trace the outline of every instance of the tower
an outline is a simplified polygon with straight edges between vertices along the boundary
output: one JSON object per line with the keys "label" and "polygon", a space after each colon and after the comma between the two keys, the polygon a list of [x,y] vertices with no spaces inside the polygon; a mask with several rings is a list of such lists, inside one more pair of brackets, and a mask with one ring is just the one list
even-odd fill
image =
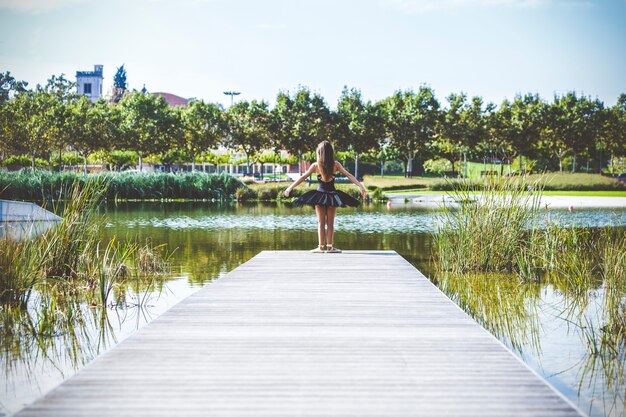
{"label": "tower", "polygon": [[76,75],[77,81],[77,90],[78,94],[85,95],[93,102],[97,101],[102,95],[103,81],[103,65],[94,65],[94,71],[77,71]]}

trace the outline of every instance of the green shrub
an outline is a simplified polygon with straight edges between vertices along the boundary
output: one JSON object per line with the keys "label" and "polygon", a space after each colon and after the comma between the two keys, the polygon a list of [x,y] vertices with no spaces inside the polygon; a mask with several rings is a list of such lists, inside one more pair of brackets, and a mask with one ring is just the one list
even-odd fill
{"label": "green shrub", "polygon": [[376,201],[384,201],[388,200],[388,199],[380,188],[376,187],[370,187],[375,189],[371,190],[370,196],[371,200]]}
{"label": "green shrub", "polygon": [[[32,168],[32,158],[26,155],[21,155],[19,156],[10,156],[6,159],[2,161],[1,165],[7,167],[11,167]],[[35,158],[35,168],[45,168],[49,166],[48,162],[40,158]]]}
{"label": "green shrub", "polygon": [[245,202],[251,200],[257,199],[259,197],[258,196],[257,192],[253,190],[248,187],[241,187],[236,190],[235,195],[235,199],[240,202]]}
{"label": "green shrub", "polygon": [[444,159],[431,159],[424,162],[424,168],[425,172],[440,174],[453,170],[452,164],[448,160]]}

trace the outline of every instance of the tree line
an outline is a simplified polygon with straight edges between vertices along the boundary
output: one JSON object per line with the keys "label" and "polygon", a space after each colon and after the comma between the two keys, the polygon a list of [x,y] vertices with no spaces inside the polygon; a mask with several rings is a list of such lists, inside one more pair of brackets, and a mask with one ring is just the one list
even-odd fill
{"label": "tree line", "polygon": [[450,94],[442,104],[428,86],[394,92],[391,96],[376,102],[365,100],[358,89],[344,87],[335,109],[331,109],[322,96],[306,87],[300,87],[294,92],[280,91],[273,106],[262,100],[240,101],[227,108],[201,100],[191,100],[187,107],[169,107],[163,98],[141,91],[117,91],[113,99],[94,102],[76,94],[75,84],[62,76],[52,76],[46,83],[31,89],[8,72],[0,74],[0,159],[23,155],[30,157],[34,166],[36,158],[50,159],[68,149],[77,152],[86,164],[89,155],[99,152],[105,154],[115,151],[135,151],[138,156],[140,169],[146,156],[165,159],[175,153],[181,161],[194,164],[200,162],[218,163],[219,155],[214,152],[219,146],[245,153],[247,164],[272,162],[270,155],[284,149],[299,160],[313,159],[316,146],[321,140],[331,140],[339,152],[350,155],[357,176],[359,161],[403,161],[406,176],[422,172],[424,160],[447,160],[452,171],[460,169],[460,161],[490,159],[510,163],[518,158],[520,170],[525,170],[524,161],[533,160],[537,170],[563,170],[563,160],[569,158],[572,171],[585,169],[599,172],[617,158],[626,156],[626,94],[621,94],[614,106],[605,106],[602,101],[572,92],[555,96],[549,103],[537,94],[520,94],[497,105],[462,93]]}

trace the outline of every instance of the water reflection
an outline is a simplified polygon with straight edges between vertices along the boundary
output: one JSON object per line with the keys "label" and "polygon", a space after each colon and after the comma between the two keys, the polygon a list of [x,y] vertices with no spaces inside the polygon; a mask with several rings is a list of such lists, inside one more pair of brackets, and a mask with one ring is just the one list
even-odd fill
{"label": "water reflection", "polygon": [[[116,302],[106,307],[93,307],[80,296],[62,295],[54,292],[63,290],[52,287],[48,293],[34,293],[27,309],[10,309],[6,306],[0,312],[0,337],[2,341],[0,356],[0,366],[4,375],[0,380],[0,415],[9,414],[15,412],[56,386],[96,357],[108,350],[200,287],[190,286],[187,277],[170,276],[168,282],[161,282],[156,286],[136,283],[116,293]],[[51,302],[45,298],[63,297],[63,303]]]}
{"label": "water reflection", "polygon": [[29,239],[43,234],[50,229],[59,223],[55,221],[14,221],[8,222],[0,221],[0,239],[9,239],[16,240]]}

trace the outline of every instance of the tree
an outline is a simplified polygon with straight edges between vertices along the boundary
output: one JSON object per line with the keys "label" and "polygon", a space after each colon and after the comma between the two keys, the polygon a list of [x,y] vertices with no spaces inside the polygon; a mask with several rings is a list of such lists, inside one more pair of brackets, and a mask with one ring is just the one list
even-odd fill
{"label": "tree", "polygon": [[532,149],[536,148],[545,117],[545,105],[537,94],[527,94],[523,96],[517,95],[511,103],[506,98],[495,112],[489,108],[485,126],[487,141],[483,146],[493,151],[511,164],[516,157],[520,156],[520,170],[523,170],[522,155],[529,153]]}
{"label": "tree", "polygon": [[177,121],[164,99],[153,95],[134,91],[121,99],[120,106],[123,115],[124,143],[120,145],[123,149],[134,150],[138,153],[139,161],[139,170],[143,171],[143,156],[160,153],[167,151],[171,145],[172,134],[177,126]]}
{"label": "tree", "polygon": [[7,155],[10,151],[15,119],[11,114],[11,110],[8,102],[15,93],[20,93],[25,92],[28,83],[23,81],[17,81],[8,71],[5,73],[0,73],[0,154]]}
{"label": "tree", "polygon": [[4,73],[0,73],[0,105],[4,104],[7,101],[11,98],[12,94],[26,91],[28,83],[24,81],[18,81],[8,71]]}
{"label": "tree", "polygon": [[[46,114],[46,124],[47,134],[51,149],[57,149],[60,156],[62,152],[69,144],[70,140],[69,133],[71,129],[72,106],[80,96],[76,93],[76,83],[66,79],[62,73],[60,76],[52,76],[47,82],[45,88],[39,92],[49,97],[46,100],[50,105]],[[36,89],[40,90],[39,85]]]}
{"label": "tree", "polygon": [[450,94],[447,99],[449,106],[443,113],[438,126],[438,134],[434,147],[437,151],[438,155],[450,161],[453,170],[456,157],[458,155],[460,161],[462,155],[466,157],[466,153],[470,150],[476,149],[486,136],[486,123],[485,112],[492,109],[490,105],[484,110],[482,98],[478,97],[473,97],[468,103],[467,96],[463,93],[459,94]]}
{"label": "tree", "polygon": [[546,123],[542,133],[541,146],[545,149],[550,149],[553,155],[559,159],[559,171],[563,170],[562,161],[567,153],[572,152],[574,157],[572,168],[573,173],[576,169],[576,157],[581,153],[588,150],[595,145],[595,141],[601,130],[602,120],[602,106],[599,101],[577,96],[575,92],[570,92],[562,96],[555,96],[553,103],[547,109]]}
{"label": "tree", "polygon": [[59,76],[52,76],[47,82],[45,86],[37,85],[34,91],[21,88],[8,102],[8,107],[3,111],[4,117],[10,117],[9,121],[4,122],[6,139],[9,143],[1,147],[8,149],[17,154],[29,154],[32,162],[32,168],[35,169],[35,157],[40,156],[49,156],[52,149],[61,149],[67,146],[67,131],[69,115],[69,105],[77,96],[74,90],[76,84],[66,79],[63,74]]}
{"label": "tree", "polygon": [[227,129],[226,117],[220,105],[211,103],[206,103],[201,100],[195,100],[190,102],[188,108],[182,112],[182,120],[184,128],[185,142],[186,149],[192,160],[192,170],[195,170],[195,161],[197,156],[211,148],[215,147],[219,143],[225,139],[225,133]]}
{"label": "tree", "polygon": [[50,151],[50,142],[46,133],[47,117],[47,112],[50,105],[49,100],[49,96],[42,94],[41,91],[25,91],[16,94],[9,104],[8,112],[12,121],[12,133],[10,137],[9,152],[18,155],[30,155],[32,163],[32,169],[35,170],[35,157]]}
{"label": "tree", "polygon": [[247,171],[251,173],[251,158],[257,155],[261,150],[270,145],[269,131],[270,117],[269,106],[267,102],[254,100],[250,102],[244,101],[237,102],[229,108],[227,113],[229,122],[228,147],[235,149],[239,149],[243,151],[246,156]]}
{"label": "tree", "polygon": [[382,104],[385,110],[386,116],[385,124],[388,137],[391,139],[391,144],[402,156],[406,163],[405,176],[409,177],[413,176],[413,161],[420,152],[425,153],[430,142],[434,139],[438,120],[440,116],[439,111],[439,103],[435,97],[433,91],[429,87],[421,86],[417,93],[411,90],[405,91],[398,91],[392,96],[384,99]]}
{"label": "tree", "polygon": [[384,137],[384,119],[379,107],[369,102],[363,102],[360,91],[353,88],[350,90],[345,86],[339,99],[337,110],[338,122],[337,137],[340,148],[351,150],[354,154],[355,162],[354,176],[358,178],[358,163],[360,155],[369,152],[375,148]]}
{"label": "tree", "polygon": [[123,64],[122,66],[118,67],[114,76],[113,81],[114,81],[113,86],[112,101],[115,103],[119,102],[127,91],[127,76],[126,71]]}
{"label": "tree", "polygon": [[68,144],[83,158],[83,171],[87,174],[87,157],[91,154],[104,149],[115,140],[114,136],[116,131],[113,125],[114,116],[112,114],[111,108],[105,100],[99,100],[95,104],[84,96],[75,101],[71,107],[71,114],[68,126]]}
{"label": "tree", "polygon": [[295,93],[293,98],[286,92],[280,92],[277,97],[277,102],[274,108],[274,121],[276,128],[271,130],[278,133],[282,146],[291,153],[298,156],[300,174],[302,171],[302,158],[305,153],[314,151],[318,143],[324,140],[330,140],[332,129],[331,120],[331,114],[322,96],[316,93],[311,93],[307,87],[300,87]]}
{"label": "tree", "polygon": [[602,172],[602,154],[610,156],[611,166],[611,174],[614,174],[614,161],[616,157],[626,156],[626,94],[621,94],[614,106],[603,110],[602,123],[596,144],[597,148],[601,152],[600,161],[599,172]]}

